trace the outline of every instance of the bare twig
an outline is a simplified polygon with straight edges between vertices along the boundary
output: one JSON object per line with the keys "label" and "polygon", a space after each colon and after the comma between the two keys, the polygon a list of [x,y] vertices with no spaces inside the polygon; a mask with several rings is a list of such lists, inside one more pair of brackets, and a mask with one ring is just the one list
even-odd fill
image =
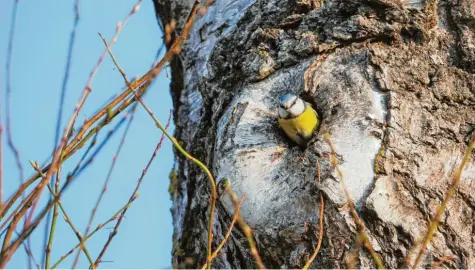
{"label": "bare twig", "polygon": [[[76,106],[73,114],[64,132],[63,136],[59,145],[53,154],[53,158],[49,169],[45,177],[35,188],[32,192],[33,195],[27,200],[23,200],[24,202],[23,206],[13,219],[9,227],[15,229],[17,221],[24,215],[31,205],[34,205],[26,221],[25,228],[29,228],[30,223],[33,217],[34,211],[46,183],[48,183],[52,176],[57,170],[61,162],[60,162],[64,147],[68,141],[68,137],[77,117],[87,98],[91,90],[91,85],[100,64],[101,64],[107,50],[105,50],[92,72],[87,83],[83,93]],[[105,49],[109,49],[112,44],[117,40],[117,37],[124,25],[130,18],[137,11],[142,0],[139,0],[126,18],[123,23],[119,23],[114,36],[112,39],[111,44]],[[20,243],[14,243],[16,244],[9,247],[9,255],[2,258],[1,264],[4,266]],[[5,240],[9,241],[13,232],[10,228],[5,238],[3,247],[5,248],[8,244]],[[17,240],[24,239],[24,235],[29,234],[28,230],[26,229],[22,232],[22,236]],[[4,214],[9,209],[2,209],[2,217]],[[2,254],[6,254],[6,250],[2,248]],[[18,198],[16,193],[13,198],[15,200]],[[9,206],[14,202],[8,202]],[[20,188],[22,189],[24,185]]]}
{"label": "bare twig", "polygon": [[[264,264],[263,264],[259,254],[253,237],[252,230],[249,225],[245,222],[241,215],[239,215],[238,218],[238,222],[244,233],[249,244],[252,256],[254,257],[259,268],[260,269],[265,269],[265,268]],[[225,179],[221,181],[226,181],[225,186],[225,191],[230,197],[232,201],[236,208],[237,208],[238,204],[238,200],[237,196],[232,190],[230,186],[230,183],[228,179]]]}
{"label": "bare twig", "polygon": [[[18,5],[19,1],[15,0],[13,4],[11,15],[11,22],[7,52],[6,71],[6,130],[7,140],[8,146],[14,155],[16,165],[19,171],[19,182],[21,186],[24,181],[24,172],[21,160],[19,151],[13,142],[13,138],[11,124],[11,103],[12,97],[11,74],[11,67],[13,52],[14,38]],[[31,258],[29,255],[28,262],[28,266],[31,270],[32,264]],[[29,238],[26,245],[31,251],[31,243]],[[27,219],[24,220],[24,225],[26,225]],[[14,233],[14,230],[11,230],[10,233]],[[0,202],[4,202],[1,199]]]}
{"label": "bare twig", "polygon": [[15,157],[16,164],[19,171],[19,179],[21,185],[24,179],[23,174],[23,167],[21,163],[20,154],[13,141],[11,126],[11,102],[12,96],[11,75],[11,67],[13,51],[14,39],[16,20],[17,13],[19,0],[15,0],[13,4],[11,16],[11,24],[10,29],[8,47],[7,52],[6,71],[5,69],[6,75],[6,128],[7,142],[10,149],[13,153]]}
{"label": "bare twig", "polygon": [[331,161],[332,167],[334,167],[337,172],[339,176],[342,187],[345,193],[346,198],[350,213],[357,227],[358,233],[357,237],[361,237],[363,241],[364,246],[368,249],[374,261],[379,269],[384,269],[384,266],[378,254],[375,252],[373,247],[369,240],[369,238],[365,231],[365,227],[364,223],[360,218],[355,208],[354,203],[350,195],[344,182],[343,174],[338,165],[337,162],[335,149],[331,141],[328,132],[324,136],[325,141],[327,142],[331,150]]}
{"label": "bare twig", "polygon": [[[29,225],[23,229],[22,233],[6,248],[5,243],[10,242],[11,236],[8,240],[4,240],[4,246],[2,248],[0,255],[0,268],[5,268],[6,264],[14,253],[23,242],[32,233],[58,200],[62,193],[67,189],[71,182],[72,181],[66,181],[57,196],[52,200],[44,207],[42,211],[33,222],[29,223]],[[18,221],[25,213],[28,208],[31,207],[32,203],[35,198],[35,193],[31,193],[26,199],[25,206],[18,210],[20,211],[14,215],[7,232],[6,238],[9,234],[9,230],[13,229],[14,230]]]}
{"label": "bare twig", "polygon": [[99,154],[103,148],[112,137],[121,127],[126,121],[128,119],[129,113],[128,113],[122,117],[118,123],[111,129],[108,131],[106,136],[98,145],[98,146],[87,160],[76,170],[73,172],[74,177],[78,177],[88,166],[92,164],[94,160]]}
{"label": "bare twig", "polygon": [[[139,94],[135,91],[133,86],[128,81],[125,73],[116,60],[114,56],[108,47],[105,39],[101,36],[114,63],[123,77],[125,82],[136,98],[155,122],[158,128],[161,129],[179,151],[188,159],[192,161],[203,169],[207,175],[211,186],[212,196],[210,207],[208,233],[208,251],[207,258],[211,258],[212,246],[212,234],[214,210],[217,196],[215,180],[210,171],[201,161],[195,158],[182,148],[173,136],[171,136],[161,124],[150,109],[144,102]],[[172,57],[174,52],[176,53],[180,51],[181,46],[190,30],[200,1],[196,0],[192,8],[181,37],[178,39],[178,43],[175,43],[170,50],[151,72],[150,82],[157,76],[160,69]],[[210,267],[209,262],[207,267]]]}
{"label": "bare twig", "polygon": [[[58,204],[55,204],[53,208],[53,217],[51,223],[51,227],[49,231],[49,235],[47,239],[46,249],[44,255],[45,253],[44,267],[45,269],[49,269],[50,262],[50,258],[53,242],[54,239],[56,226],[58,213]],[[54,193],[53,191],[49,182],[48,184],[48,188],[54,197],[56,195],[55,192],[58,192],[59,179],[61,171],[60,167],[56,175],[56,179],[55,184],[56,190]],[[36,163],[34,167],[37,171],[40,171],[39,167]],[[46,228],[46,233],[48,231]],[[50,212],[48,212],[48,216]],[[47,228],[47,224],[46,223],[46,227]]]}
{"label": "bare twig", "polygon": [[[23,216],[32,204],[36,205],[45,185],[56,171],[59,165],[81,147],[76,145],[80,141],[85,142],[85,140],[81,140],[82,136],[92,124],[98,120],[104,115],[109,113],[111,109],[121,102],[123,103],[114,111],[113,117],[117,115],[131,104],[137,100],[137,95],[134,91],[135,87],[139,87],[139,96],[141,96],[146,88],[153,80],[162,68],[173,56],[179,52],[184,41],[187,37],[193,23],[199,1],[197,0],[194,5],[185,25],[184,29],[181,35],[174,43],[171,48],[160,62],[156,66],[140,79],[135,82],[133,89],[128,89],[110,103],[91,119],[84,124],[74,139],[66,146],[66,140],[61,140],[60,144],[57,148],[53,156],[53,161],[41,170],[47,175],[36,187],[20,204],[21,206],[13,218],[13,222],[18,222],[18,217]],[[7,250],[2,250],[2,257],[0,262],[0,266],[4,266],[18,247],[26,238],[44,217],[47,212],[51,209],[55,202],[51,201],[37,217],[33,223],[29,222],[20,236],[8,246]],[[20,196],[40,175],[37,173],[16,191],[7,202],[5,207],[1,210],[0,219],[4,216]],[[66,131],[70,130],[78,113],[91,89],[86,87],[85,91],[80,99],[71,119],[65,130]],[[187,158],[192,160],[205,170],[209,177],[210,173],[206,166],[188,154]],[[134,93],[135,96],[129,99],[125,99],[130,93]],[[33,211],[31,211],[27,221],[31,221],[33,215]],[[70,182],[66,182],[61,192],[68,186]],[[179,146],[175,139],[174,144]],[[107,125],[101,122],[101,126]],[[69,132],[64,132],[64,134],[69,134]],[[15,228],[16,224],[11,224]],[[166,133],[167,137],[171,136]],[[59,158],[60,154],[63,158]],[[11,233],[7,230],[7,234]],[[107,122],[111,121],[108,118]]]}
{"label": "bare twig", "polygon": [[[57,201],[54,206],[58,205],[64,216],[65,221],[68,223],[80,242],[80,244],[83,239],[81,233],[77,230],[65,210],[60,200],[60,196],[55,192],[49,183],[47,186],[51,194]],[[48,241],[47,253],[51,252],[51,244],[54,237],[55,231],[54,227],[56,223],[55,219],[53,219],[49,243]],[[90,262],[92,263],[92,258],[86,247],[83,245],[81,245],[81,248]],[[45,175],[41,171],[37,163],[30,162],[33,168],[45,177]],[[46,257],[46,265],[45,269],[49,269],[49,254]],[[54,217],[59,214],[55,211]],[[59,181],[56,181],[56,185],[59,185]],[[58,186],[55,190],[59,190]]]}
{"label": "bare twig", "polygon": [[448,255],[444,256],[439,260],[433,263],[431,267],[432,269],[436,269],[440,267],[443,263],[447,261],[451,261],[455,259],[456,257],[453,255]]}
{"label": "bare twig", "polygon": [[75,107],[73,114],[65,130],[62,138],[60,144],[54,153],[51,167],[45,177],[40,183],[35,190],[38,194],[35,199],[33,207],[27,220],[27,224],[31,220],[40,195],[45,185],[56,171],[59,164],[58,163],[61,157],[63,152],[63,147],[67,144],[68,136],[78,116],[80,111],[85,103],[87,98],[92,91],[92,82],[104,58],[107,51],[116,41],[119,34],[123,27],[134,14],[138,11],[140,4],[143,0],[138,0],[134,6],[129,14],[124,21],[119,23],[116,29],[115,35],[113,37],[110,43],[99,59],[90,75],[85,88],[78,102]]}
{"label": "bare twig", "polygon": [[[30,249],[29,249],[25,243],[23,243],[24,249],[25,247],[25,251],[27,254],[27,256],[31,257],[33,262],[35,265],[37,269],[41,269],[41,267],[39,263],[38,263]],[[18,237],[19,233],[17,232],[15,232],[17,235]]]}
{"label": "bare twig", "polygon": [[[129,203],[136,199],[137,193],[146,174],[150,166],[157,154],[163,142],[165,137],[164,133],[162,133],[161,137],[149,161],[144,169],[130,198]],[[94,263],[91,267],[97,268],[101,260],[112,240],[117,233],[120,225],[126,213],[127,209],[125,209],[121,214],[115,226],[113,231],[110,235],[106,243]],[[171,121],[172,111],[170,110],[169,117],[165,129],[169,127]]]}
{"label": "bare twig", "polygon": [[[79,0],[75,0],[74,9],[75,16],[72,30],[70,36],[68,51],[65,70],[63,77],[62,86],[60,94],[59,106],[58,108],[57,119],[55,135],[54,146],[58,145],[59,141],[60,131],[62,121],[64,101],[65,99],[66,89],[69,77],[71,63],[75,41],[76,32],[79,21]],[[51,220],[50,216],[51,212],[49,212],[46,220],[44,234],[44,246],[48,245],[47,244],[48,235],[49,221]],[[45,256],[49,255],[47,248],[47,252],[43,253],[43,261],[46,266],[46,260]],[[55,206],[53,212],[57,212],[57,206]]]}
{"label": "bare twig", "polygon": [[447,204],[452,198],[455,194],[460,183],[462,173],[465,167],[470,159],[471,154],[475,144],[475,135],[471,141],[465,153],[461,163],[455,175],[454,176],[450,185],[441,204],[438,208],[436,213],[434,217],[431,221],[427,232],[423,239],[421,248],[418,254],[414,263],[413,268],[416,269],[420,263],[425,252],[432,239],[432,238],[436,231],[441,218],[447,206]]}
{"label": "bare twig", "polygon": [[[319,237],[316,249],[315,250],[311,257],[307,262],[303,268],[304,270],[308,269],[316,257],[321,247],[323,236],[323,227],[324,207],[324,201],[322,192],[320,190],[320,206],[319,227]],[[322,182],[321,181],[320,165],[317,161],[317,167],[318,183]]]}
{"label": "bare twig", "polygon": [[60,129],[62,121],[64,103],[67,85],[69,77],[70,69],[74,46],[75,42],[76,32],[80,17],[79,16],[79,0],[75,0],[74,9],[75,16],[72,31],[71,29],[69,44],[65,70],[63,77],[62,85],[58,110],[55,137],[55,147],[59,143]]}
{"label": "bare twig", "polygon": [[81,167],[81,166],[88,154],[96,144],[97,142],[97,137],[99,133],[96,133],[96,134],[86,150],[83,154],[73,170],[73,171],[68,174],[67,179],[71,178],[69,177],[74,177],[78,171]]}
{"label": "bare twig", "polygon": [[[95,215],[104,195],[107,190],[112,173],[121,150],[124,143],[134,117],[136,106],[134,106],[130,115],[130,118],[128,122],[122,137],[120,143],[114,156],[105,181],[101,192],[91,213],[84,235],[88,234],[91,228]],[[79,260],[80,251],[76,255],[74,262],[71,268],[75,269]],[[124,117],[128,117],[127,113]],[[92,261],[91,265],[94,263]]]}
{"label": "bare twig", "polygon": [[[54,264],[51,268],[51,269],[55,269],[58,265],[78,248],[83,245],[84,245],[87,240],[104,227],[111,222],[117,219],[120,213],[124,211],[129,208],[132,202],[128,201],[127,204],[118,211],[109,219],[105,222],[98,225],[95,230],[94,230],[89,234],[84,237],[83,237],[82,241],[74,247],[67,253],[61,257],[59,261]],[[135,196],[134,200],[138,198],[138,194],[137,196]]]}
{"label": "bare twig", "polygon": [[[202,1],[196,0],[189,15],[184,28],[179,38],[176,39],[170,49],[160,61],[149,71],[144,75],[132,83],[132,89],[128,88],[110,102],[98,112],[83,124],[76,135],[67,146],[64,147],[64,154],[62,161],[67,159],[83,146],[86,141],[92,137],[102,127],[109,123],[111,119],[127,108],[128,106],[136,101],[136,95],[129,99],[126,99],[132,92],[135,88],[139,87],[138,96],[142,96],[147,88],[167,62],[171,60],[180,50],[181,46],[188,36],[197,10],[198,4]],[[2,218],[19,197],[26,189],[30,185],[41,176],[37,172],[11,196],[0,213],[0,220]],[[110,117],[107,118],[94,128],[84,137],[84,135],[89,128],[106,114],[110,114]],[[42,172],[47,173],[52,167],[52,163],[42,168]],[[122,102],[122,104],[112,113],[110,113],[113,108]],[[22,200],[21,205],[23,205],[28,201]]]}
{"label": "bare twig", "polygon": [[[219,252],[226,243],[229,237],[230,236],[235,223],[238,219],[239,218],[239,214],[240,208],[242,204],[245,197],[245,194],[241,199],[235,210],[235,213],[232,221],[228,228],[227,232],[226,232],[225,236],[214,252],[212,254],[211,258],[207,259],[207,261],[209,261],[210,264],[214,258],[216,258]],[[202,267],[201,269],[205,269],[208,266],[206,262]]]}
{"label": "bare twig", "polygon": [[363,244],[363,240],[361,236],[360,238],[360,234],[357,234],[356,239],[355,249],[353,251],[349,253],[348,258],[348,269],[356,269],[357,267],[357,262],[358,254],[360,251]]}

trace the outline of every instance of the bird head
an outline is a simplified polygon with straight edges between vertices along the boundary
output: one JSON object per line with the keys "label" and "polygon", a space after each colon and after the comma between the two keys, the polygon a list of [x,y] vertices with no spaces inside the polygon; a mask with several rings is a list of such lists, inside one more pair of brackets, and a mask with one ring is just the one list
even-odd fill
{"label": "bird head", "polygon": [[291,118],[296,117],[302,114],[305,110],[305,104],[303,100],[298,97],[294,94],[289,93],[280,97],[279,102],[279,117],[284,118]]}

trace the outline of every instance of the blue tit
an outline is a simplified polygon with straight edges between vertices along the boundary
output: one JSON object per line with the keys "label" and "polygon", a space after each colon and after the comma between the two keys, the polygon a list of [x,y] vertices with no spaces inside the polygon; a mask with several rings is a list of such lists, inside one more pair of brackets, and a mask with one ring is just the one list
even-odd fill
{"label": "blue tit", "polygon": [[279,101],[278,118],[278,122],[280,126],[289,138],[290,138],[302,147],[306,147],[307,143],[311,138],[314,131],[319,127],[319,120],[317,112],[313,109],[311,105],[293,94],[288,93],[280,97]]}

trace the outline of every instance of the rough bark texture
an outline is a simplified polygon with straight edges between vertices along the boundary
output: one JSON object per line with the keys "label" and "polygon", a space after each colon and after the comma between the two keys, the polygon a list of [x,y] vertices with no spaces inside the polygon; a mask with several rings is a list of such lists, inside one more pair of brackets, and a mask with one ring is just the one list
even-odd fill
{"label": "rough bark texture", "polygon": [[[312,268],[346,268],[349,253],[355,249],[355,225],[347,209],[339,178],[328,162],[329,148],[322,136],[328,131],[335,146],[347,186],[367,227],[372,242],[387,268],[405,268],[405,259],[416,241],[425,234],[428,222],[442,199],[475,129],[475,0],[442,1],[394,0],[216,0],[204,16],[199,18],[180,56],[172,62],[172,92],[175,108],[176,137],[190,152],[209,166],[218,181],[227,177],[238,196],[247,195],[240,212],[253,229],[261,257],[267,268],[301,268],[315,248],[318,229],[319,189],[326,196],[323,246]],[[174,228],[173,263],[176,267],[200,267],[205,263],[209,196],[209,184],[201,169],[177,153],[176,167],[171,177]],[[455,255],[457,259],[443,264],[450,267],[475,268],[475,164],[472,160],[464,172],[459,191],[450,203],[422,265],[426,267],[446,255]],[[303,151],[290,142],[279,128],[275,118],[278,97],[287,92],[298,93],[314,106],[322,118],[322,124],[309,147]],[[241,229],[236,226],[229,241],[212,265],[217,268],[256,268]],[[177,20],[179,33],[193,0],[154,0],[158,17],[165,25],[173,18]],[[218,200],[214,230],[214,246],[221,241],[234,212],[233,203],[224,195]],[[360,267],[376,267],[368,253],[362,249],[358,262]],[[316,161],[322,166],[322,184],[316,185]]]}

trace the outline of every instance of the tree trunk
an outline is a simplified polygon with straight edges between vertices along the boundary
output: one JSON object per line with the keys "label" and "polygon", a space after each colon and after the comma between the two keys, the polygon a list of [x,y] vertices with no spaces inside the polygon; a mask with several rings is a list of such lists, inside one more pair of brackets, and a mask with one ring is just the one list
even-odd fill
{"label": "tree trunk", "polygon": [[[176,137],[189,152],[209,166],[218,183],[227,177],[239,198],[246,194],[240,213],[252,229],[259,253],[267,268],[301,268],[315,249],[319,228],[319,191],[323,192],[325,202],[323,244],[311,268],[347,268],[349,254],[356,249],[356,224],[349,213],[341,183],[345,182],[372,243],[387,268],[406,268],[406,257],[415,245],[426,233],[429,222],[443,198],[474,132],[475,124],[475,0],[237,0],[216,0],[204,16],[200,15],[182,52],[171,64],[172,76],[171,90],[175,108]],[[171,176],[171,194],[173,201],[173,266],[200,268],[206,261],[207,231],[210,191],[208,180],[200,168],[177,152],[175,169]],[[449,267],[475,268],[475,163],[471,160],[464,172],[458,192],[449,204],[421,266],[426,267],[448,254],[456,258],[443,264]],[[276,120],[278,97],[288,92],[298,94],[313,105],[322,120],[318,132],[304,151],[291,142],[280,129]],[[212,266],[216,268],[256,268],[255,262],[241,228],[237,224],[231,236]],[[175,18],[179,34],[194,0],[154,0],[158,18],[165,25]],[[222,240],[234,214],[234,206],[225,194],[217,200],[214,228],[214,248]],[[330,150],[322,135],[328,132],[334,145],[344,178],[340,178],[329,162]],[[376,267],[367,250],[360,249],[358,267]],[[321,184],[316,183],[318,162],[321,167]]]}

